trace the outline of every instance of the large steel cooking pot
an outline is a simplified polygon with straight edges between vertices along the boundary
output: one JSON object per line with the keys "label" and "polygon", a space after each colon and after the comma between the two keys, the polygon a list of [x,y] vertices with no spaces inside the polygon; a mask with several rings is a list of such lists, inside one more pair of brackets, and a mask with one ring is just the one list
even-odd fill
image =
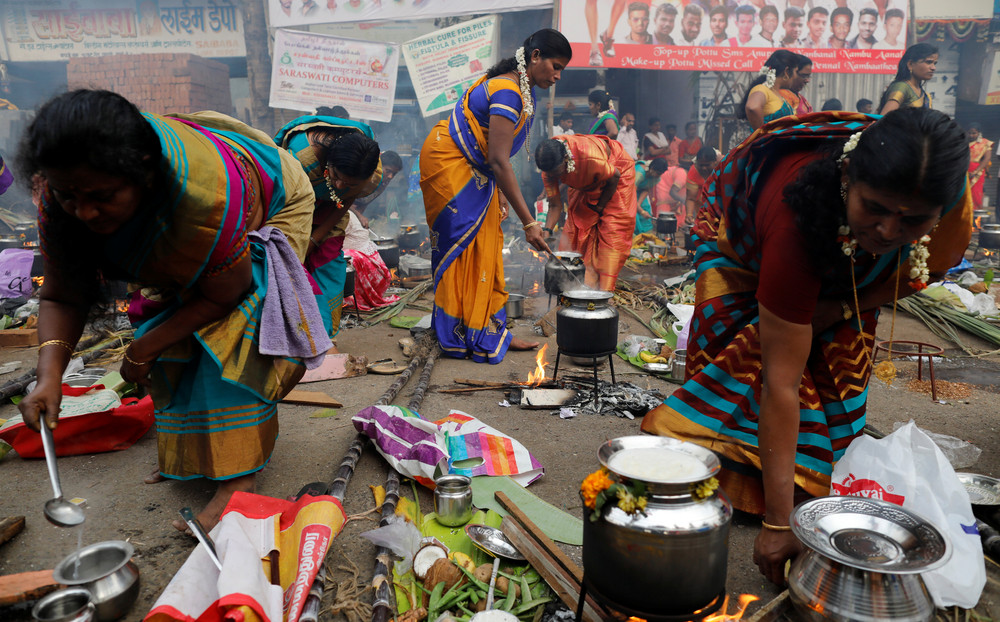
{"label": "large steel cooking pot", "polygon": [[401,250],[414,250],[418,249],[423,241],[426,240],[426,235],[421,232],[416,224],[408,224],[406,225],[401,225],[398,240],[398,245]]}
{"label": "large steel cooking pot", "polygon": [[581,253],[561,251],[552,254],[562,262],[562,266],[551,255],[545,264],[543,283],[546,293],[553,295],[559,294],[566,289],[574,289],[581,286],[584,280],[585,268]]}
{"label": "large steel cooking pot", "polygon": [[611,292],[595,290],[569,290],[560,295],[560,307],[557,313],[557,345],[561,353],[572,356],[589,357],[604,356],[616,352],[619,314],[617,309],[607,302],[614,296]]}
{"label": "large steel cooking pot", "polygon": [[399,246],[396,241],[390,238],[380,238],[372,240],[376,246],[379,254],[383,261],[389,269],[394,269],[398,267],[399,263],[400,251]]}
{"label": "large steel cooking pot", "polygon": [[671,235],[676,233],[677,229],[677,219],[674,214],[665,212],[658,215],[656,221],[656,229],[658,234],[663,235]]}
{"label": "large steel cooking pot", "polygon": [[644,512],[626,513],[613,502],[606,503],[596,521],[590,520],[588,508],[584,523],[583,560],[588,588],[613,607],[640,617],[680,616],[720,605],[726,589],[728,536],[733,509],[721,489],[699,486],[712,481],[720,469],[720,462],[713,452],[696,445],[667,437],[631,436],[609,440],[599,448],[598,457],[617,482],[643,481],[647,487],[647,502]]}
{"label": "large steel cooking pot", "polygon": [[982,225],[982,229],[979,233],[979,239],[978,243],[981,248],[994,249],[1000,249],[1000,224],[995,224],[991,223]]}

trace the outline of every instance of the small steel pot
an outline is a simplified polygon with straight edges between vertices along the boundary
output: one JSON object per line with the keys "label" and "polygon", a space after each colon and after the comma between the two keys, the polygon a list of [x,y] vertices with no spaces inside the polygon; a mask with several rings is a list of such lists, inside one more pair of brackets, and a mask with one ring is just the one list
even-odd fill
{"label": "small steel pot", "polygon": [[373,240],[377,248],[379,254],[383,261],[389,269],[394,269],[398,267],[399,263],[400,251],[399,246],[394,239],[387,238],[381,238]]}
{"label": "small steel pot", "polygon": [[406,269],[406,277],[413,279],[425,279],[431,276],[432,272],[432,266],[419,267],[415,266],[411,266]]}
{"label": "small steel pot", "polygon": [[677,229],[677,219],[674,214],[665,212],[658,215],[656,221],[656,230],[659,235],[671,235],[676,233]]}
{"label": "small steel pot", "polygon": [[85,589],[77,587],[71,587],[53,592],[40,599],[32,609],[32,617],[38,622],[91,622],[95,617],[95,607],[91,600],[91,593]]}
{"label": "small steel pot", "polygon": [[446,526],[454,527],[466,524],[471,518],[473,514],[471,479],[467,476],[455,474],[448,474],[435,479],[434,506],[438,522]]}
{"label": "small steel pot", "polygon": [[582,286],[586,270],[581,253],[560,251],[552,254],[562,262],[561,266],[553,257],[549,258],[544,267],[543,285],[546,293],[553,295],[558,295],[566,289],[575,289]]}
{"label": "small steel pot", "polygon": [[510,294],[505,305],[506,314],[508,319],[517,319],[523,317],[523,307],[525,296],[520,294]]}
{"label": "small steel pot", "polygon": [[57,583],[84,588],[91,594],[91,601],[95,607],[96,619],[101,622],[116,620],[124,616],[134,603],[139,593],[140,581],[138,569],[131,560],[134,550],[132,544],[122,541],[106,541],[83,547],[62,560],[54,569],[53,576]]}
{"label": "small steel pot", "polygon": [[979,239],[978,243],[981,248],[994,249],[1000,249],[1000,224],[991,224],[983,224],[981,230],[979,233]]}
{"label": "small steel pot", "polygon": [[853,568],[837,562],[809,548],[793,562],[788,576],[789,596],[798,613],[811,622],[881,622],[925,622],[934,619],[935,606],[919,574],[888,574]]}

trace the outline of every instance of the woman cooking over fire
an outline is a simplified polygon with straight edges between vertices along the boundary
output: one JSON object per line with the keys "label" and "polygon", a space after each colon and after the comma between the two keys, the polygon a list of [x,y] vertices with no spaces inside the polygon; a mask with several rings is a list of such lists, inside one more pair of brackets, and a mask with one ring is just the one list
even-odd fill
{"label": "woman cooking over fire", "polygon": [[630,255],[637,210],[637,195],[635,185],[635,162],[618,142],[605,136],[578,134],[561,136],[542,142],[536,150],[536,163],[541,171],[550,205],[546,229],[551,230],[558,222],[563,210],[558,184],[568,185],[568,208],[564,231],[564,240],[573,250],[582,254],[586,268],[586,285],[607,291],[614,291],[619,272]]}
{"label": "woman cooking over fire", "polygon": [[[121,96],[107,91],[78,90],[60,95],[42,106],[22,139],[19,170],[39,188],[39,228],[45,280],[40,291],[38,385],[19,405],[27,425],[37,430],[41,416],[50,428],[56,427],[61,401],[61,378],[81,333],[101,278],[126,280],[142,287],[131,295],[129,315],[136,327],[135,338],[125,350],[121,373],[126,381],[148,385],[155,407],[159,461],[157,470],[147,480],[208,478],[219,482],[215,495],[197,516],[206,529],[212,529],[233,492],[254,490],[256,473],[268,462],[278,433],[277,404],[306,371],[299,356],[314,362],[329,346],[313,297],[286,306],[310,286],[302,269],[314,199],[300,166],[264,134],[228,117],[212,112],[170,117],[143,113]],[[299,353],[269,350],[276,338],[299,344]]]}
{"label": "woman cooking over fire", "polygon": [[878,306],[911,294],[960,261],[971,237],[971,201],[966,182],[968,150],[963,132],[947,115],[927,109],[896,110],[877,121],[866,115],[842,112],[779,120],[729,154],[709,177],[693,232],[697,246],[696,309],[690,327],[685,383],[643,419],[642,430],[690,441],[716,451],[724,465],[718,480],[736,508],[763,517],[763,527],[755,542],[753,558],[763,574],[776,584],[784,584],[784,565],[800,548],[787,523],[794,505],[805,498],[829,494],[832,466],[863,429]]}
{"label": "woman cooking over fire", "polygon": [[502,259],[503,235],[499,225],[507,215],[507,201],[522,224],[527,242],[539,250],[549,251],[541,224],[534,220],[522,195],[510,159],[527,141],[535,108],[534,85],[547,90],[557,82],[572,53],[568,40],[556,30],[543,29],[530,36],[512,57],[499,62],[465,92],[449,119],[437,123],[424,143],[420,156],[420,181],[432,243],[432,261],[435,296],[432,324],[444,353],[460,359],[470,355],[475,362],[500,363],[509,348],[524,350],[539,344],[515,338],[506,330],[506,298]]}
{"label": "woman cooking over fire", "polygon": [[347,262],[343,250],[344,236],[349,219],[348,211],[356,198],[373,194],[382,180],[379,147],[369,126],[363,123],[335,117],[317,116],[302,116],[288,123],[276,134],[275,141],[297,159],[308,176],[315,195],[315,210],[305,265],[320,291],[316,296],[325,328],[332,339],[338,334],[342,311]]}
{"label": "woman cooking over fire", "polygon": [[986,139],[982,135],[981,126],[977,123],[970,123],[967,131],[970,152],[969,179],[974,209],[982,209],[983,203],[984,184],[989,172],[994,143]]}

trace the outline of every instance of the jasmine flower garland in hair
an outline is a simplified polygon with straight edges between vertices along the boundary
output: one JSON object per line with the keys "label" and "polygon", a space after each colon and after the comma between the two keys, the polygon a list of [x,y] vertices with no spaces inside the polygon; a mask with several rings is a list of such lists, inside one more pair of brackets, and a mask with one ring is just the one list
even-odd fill
{"label": "jasmine flower garland in hair", "polygon": [[767,88],[773,88],[775,84],[776,80],[776,70],[765,65],[759,70],[759,75],[766,77],[764,83]]}
{"label": "jasmine flower garland in hair", "polygon": [[572,173],[576,171],[575,163],[573,158],[571,149],[567,141],[560,141],[563,147],[567,173]]}
{"label": "jasmine flower garland in hair", "polygon": [[335,205],[338,209],[341,206],[342,202],[335,190],[332,184],[328,175],[324,176],[325,183],[330,195],[330,199]]}
{"label": "jasmine flower garland in hair", "polygon": [[850,137],[844,146],[842,154],[837,160],[838,164],[842,163],[857,146],[863,131],[863,130],[857,132]]}
{"label": "jasmine flower garland in hair", "polygon": [[[522,113],[526,118],[525,124],[534,116],[534,104],[532,100],[531,89],[528,77],[524,47],[522,46],[515,51],[515,59],[517,63],[517,71],[522,99]],[[525,146],[530,160],[531,156],[530,143],[530,131],[526,133]]]}
{"label": "jasmine flower garland in hair", "polygon": [[909,259],[911,266],[909,274],[910,278],[909,285],[915,290],[919,291],[926,288],[929,277],[929,270],[927,264],[929,253],[928,245],[931,240],[930,235],[924,235],[918,240],[912,243]]}

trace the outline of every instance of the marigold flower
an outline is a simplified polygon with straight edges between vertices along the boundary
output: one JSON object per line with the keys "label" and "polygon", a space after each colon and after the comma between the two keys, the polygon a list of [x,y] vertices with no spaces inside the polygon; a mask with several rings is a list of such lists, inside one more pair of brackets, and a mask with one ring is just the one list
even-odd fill
{"label": "marigold flower", "polygon": [[584,505],[590,509],[595,509],[597,496],[602,492],[608,489],[613,483],[609,477],[607,471],[603,468],[592,473],[585,478],[581,485],[581,494],[583,498]]}

